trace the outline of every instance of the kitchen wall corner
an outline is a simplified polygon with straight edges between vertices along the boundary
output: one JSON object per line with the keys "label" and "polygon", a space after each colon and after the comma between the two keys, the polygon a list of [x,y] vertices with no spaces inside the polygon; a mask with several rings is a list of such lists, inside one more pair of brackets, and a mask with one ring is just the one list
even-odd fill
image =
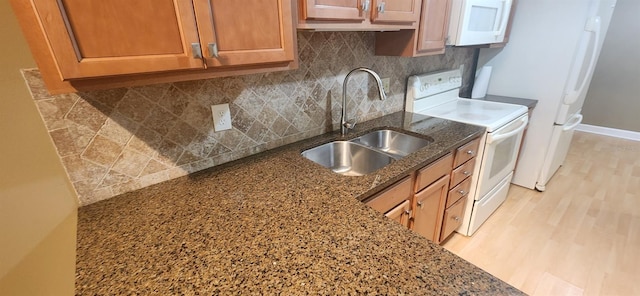
{"label": "kitchen wall corner", "polygon": [[9,1],[0,1],[0,40],[4,41],[0,49],[0,121],[0,137],[2,141],[0,148],[0,295],[22,296],[41,295],[73,295],[75,290],[77,211],[76,196],[37,109],[20,73],[20,69],[35,66],[26,42],[22,35]]}
{"label": "kitchen wall corner", "polygon": [[[336,127],[340,116],[343,79],[348,71],[359,66],[369,67],[384,77],[391,78],[388,100],[378,101],[375,86],[365,73],[357,74],[349,81],[348,102],[349,117],[363,121],[402,110],[407,76],[415,74],[458,67],[464,63],[465,77],[469,77],[473,55],[473,49],[449,48],[444,55],[415,58],[373,56],[374,34],[370,32],[298,32],[300,65],[299,70],[182,82],[49,96],[37,69],[22,71],[79,199],[80,205],[86,205],[137,189],[330,131]],[[210,104],[230,103],[233,130],[213,132]]]}

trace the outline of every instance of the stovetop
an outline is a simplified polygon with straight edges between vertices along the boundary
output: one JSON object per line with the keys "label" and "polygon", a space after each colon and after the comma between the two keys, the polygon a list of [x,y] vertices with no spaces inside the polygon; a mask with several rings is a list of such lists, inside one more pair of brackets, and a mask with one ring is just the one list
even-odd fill
{"label": "stovetop", "polygon": [[408,83],[405,107],[406,111],[471,124],[483,126],[487,129],[487,132],[491,132],[520,117],[528,111],[526,107],[518,105],[463,98],[458,98],[459,88],[461,84],[460,75],[460,69],[411,76]]}

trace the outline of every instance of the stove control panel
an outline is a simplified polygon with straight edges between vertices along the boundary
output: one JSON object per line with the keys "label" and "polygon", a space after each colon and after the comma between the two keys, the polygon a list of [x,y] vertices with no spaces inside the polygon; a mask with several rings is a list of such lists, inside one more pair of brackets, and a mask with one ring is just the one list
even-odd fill
{"label": "stove control panel", "polygon": [[444,92],[461,87],[462,81],[461,69],[457,69],[453,70],[449,70],[429,73],[425,74],[410,76],[408,82],[407,96],[412,91],[411,97],[412,96],[414,100]]}

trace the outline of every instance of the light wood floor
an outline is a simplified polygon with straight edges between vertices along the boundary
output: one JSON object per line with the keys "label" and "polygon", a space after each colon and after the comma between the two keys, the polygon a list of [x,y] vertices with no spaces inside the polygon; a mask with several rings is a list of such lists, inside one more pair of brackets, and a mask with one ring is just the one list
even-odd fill
{"label": "light wood floor", "polygon": [[547,185],[546,191],[542,193],[512,185],[507,201],[496,211],[471,238],[456,234],[444,244],[445,248],[480,267],[497,277],[531,295],[640,295],[640,142],[626,140],[580,132],[576,132],[565,164]]}

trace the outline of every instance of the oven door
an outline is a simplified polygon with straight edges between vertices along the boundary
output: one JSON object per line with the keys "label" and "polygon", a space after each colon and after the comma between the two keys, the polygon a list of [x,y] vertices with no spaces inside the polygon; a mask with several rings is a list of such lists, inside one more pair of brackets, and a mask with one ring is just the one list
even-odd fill
{"label": "oven door", "polygon": [[528,122],[528,118],[526,114],[493,132],[487,134],[485,146],[478,179],[478,193],[474,199],[479,200],[483,197],[502,180],[514,170],[524,130]]}

